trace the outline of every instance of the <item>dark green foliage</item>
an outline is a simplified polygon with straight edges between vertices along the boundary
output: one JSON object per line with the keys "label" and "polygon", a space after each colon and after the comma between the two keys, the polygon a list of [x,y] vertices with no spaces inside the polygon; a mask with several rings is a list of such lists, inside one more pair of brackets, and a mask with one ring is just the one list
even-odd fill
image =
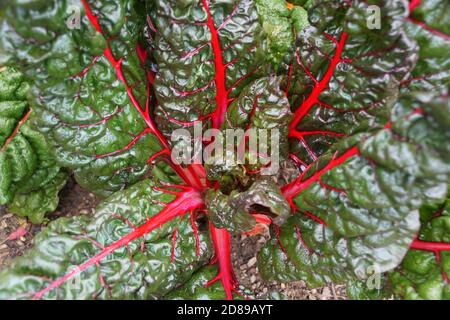
{"label": "dark green foliage", "polygon": [[27,98],[30,88],[23,75],[14,68],[0,68],[0,204],[9,206],[10,211],[29,218],[34,224],[43,222],[45,214],[56,209],[58,202],[58,193],[66,182],[67,174],[58,166],[52,153],[52,145],[46,137],[35,129],[31,123],[36,113],[30,108]]}
{"label": "dark green foliage", "polygon": [[[450,60],[449,1],[427,0],[409,3],[405,0],[311,0],[307,1],[257,0],[12,0],[0,7],[0,204],[38,224],[57,206],[57,195],[71,171],[80,185],[106,198],[93,215],[62,218],[48,224],[35,238],[33,248],[0,273],[0,298],[89,299],[227,299],[254,296],[239,285],[233,271],[231,255],[231,233],[257,233],[263,223],[270,227],[272,237],[259,253],[259,270],[266,280],[305,281],[310,286],[347,282],[350,298],[449,299],[450,246],[447,196],[450,172]],[[195,131],[194,126],[218,130],[269,130],[275,144],[264,141],[263,131],[253,131],[265,150],[253,153],[246,137],[237,137],[237,146],[224,150],[225,159],[181,166],[169,157],[176,141],[170,139],[175,128]],[[373,5],[380,7],[381,25],[371,20]],[[242,156],[244,163],[228,162],[229,157]],[[213,145],[203,136],[203,148]],[[265,171],[274,164],[275,172]],[[279,161],[268,156],[278,154]]]}
{"label": "dark green foliage", "polygon": [[[160,212],[176,199],[173,195],[158,188],[150,181],[145,180],[124,191],[115,194],[98,207],[93,217],[79,216],[71,218],[61,218],[48,225],[34,240],[34,247],[23,257],[19,258],[12,264],[11,269],[0,272],[0,299],[32,298],[52,282],[72,271],[80,270],[82,263],[88,261],[118,241],[131,234]],[[91,263],[83,272],[79,271],[55,290],[51,290],[41,297],[47,299],[143,299],[160,298],[180,284],[188,280],[196,270],[211,258],[212,248],[208,235],[200,232],[197,244],[188,212],[180,212],[179,216],[162,227],[144,233],[114,250],[97,263]],[[175,231],[176,243],[172,240]]]}

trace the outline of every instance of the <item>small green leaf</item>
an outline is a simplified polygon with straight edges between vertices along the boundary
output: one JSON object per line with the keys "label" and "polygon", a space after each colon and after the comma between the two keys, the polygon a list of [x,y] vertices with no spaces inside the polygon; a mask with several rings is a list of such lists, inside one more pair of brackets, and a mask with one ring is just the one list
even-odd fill
{"label": "small green leaf", "polygon": [[295,39],[295,33],[300,31],[309,25],[307,12],[301,6],[296,6],[291,10],[288,6],[285,0],[257,0],[256,5],[258,10],[258,14],[264,31],[267,35],[268,56],[267,59],[271,61],[276,69],[283,59],[293,48]]}
{"label": "small green leaf", "polygon": [[255,220],[251,213],[267,215],[271,218],[275,224],[280,225],[284,223],[290,214],[290,208],[277,185],[269,178],[261,178],[253,183],[246,191],[240,192],[236,190],[227,195],[222,194],[219,190],[207,190],[205,203],[209,213],[209,218],[216,228],[225,228],[231,232],[250,231],[255,225]]}
{"label": "small green leaf", "polygon": [[68,175],[57,164],[52,152],[53,146],[46,137],[35,129],[32,124],[34,114],[27,101],[30,86],[22,74],[13,68],[4,68],[0,73],[0,122],[1,126],[0,133],[0,203],[9,205],[10,211],[29,218],[32,223],[39,223],[43,222],[45,214],[56,209],[58,202],[58,193],[65,184]]}

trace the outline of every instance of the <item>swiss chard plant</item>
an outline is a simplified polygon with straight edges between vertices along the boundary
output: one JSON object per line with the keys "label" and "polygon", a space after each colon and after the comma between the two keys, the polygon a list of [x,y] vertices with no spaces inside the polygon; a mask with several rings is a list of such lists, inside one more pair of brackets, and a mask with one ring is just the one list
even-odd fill
{"label": "swiss chard plant", "polygon": [[[264,279],[285,282],[303,280],[312,287],[333,283],[348,284],[348,294],[354,298],[450,299],[450,218],[448,196],[450,176],[450,29],[450,6],[447,0],[352,0],[318,0],[286,2],[282,0],[36,0],[26,1],[12,0],[0,7],[0,203],[33,222],[47,224],[35,238],[32,248],[0,272],[0,299],[228,299],[253,297],[253,293],[238,284],[231,261],[231,236],[241,233],[255,234],[268,225],[271,237],[258,254],[258,268]],[[238,137],[238,150],[249,163],[196,161],[187,164],[175,161],[173,132],[180,130],[193,134],[198,128],[218,131],[260,129],[277,130],[278,143],[266,146],[268,153],[278,152],[278,170],[267,175],[267,154],[252,154],[246,146],[248,136]],[[49,223],[44,215],[56,209],[58,193],[71,173],[79,184],[104,199],[92,216],[63,217]],[[213,142],[204,137],[191,142],[208,148]]]}

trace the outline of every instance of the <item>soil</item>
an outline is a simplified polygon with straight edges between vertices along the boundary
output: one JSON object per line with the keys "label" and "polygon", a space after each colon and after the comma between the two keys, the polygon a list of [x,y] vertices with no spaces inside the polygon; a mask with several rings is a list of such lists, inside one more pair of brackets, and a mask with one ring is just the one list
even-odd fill
{"label": "soil", "polygon": [[[327,300],[346,299],[345,291],[345,287],[331,284],[322,288],[309,289],[303,281],[295,282],[287,284],[275,282],[265,282],[259,275],[256,260],[256,255],[259,250],[267,240],[269,236],[267,231],[267,233],[249,237],[244,235],[233,238],[232,249],[233,266],[240,284],[254,292],[257,298],[265,298],[273,292],[279,292],[284,299],[305,300]],[[25,250],[30,247],[34,236],[40,231],[42,226],[32,225],[25,219],[14,215],[8,212],[4,207],[0,206],[0,270],[5,266],[9,264],[13,258],[22,255]],[[70,216],[82,214],[91,214],[99,201],[93,194],[83,189],[76,184],[72,178],[60,193],[60,203],[56,211],[49,216],[50,221],[62,216]],[[6,240],[11,233],[21,227],[27,230],[26,234],[14,240]]]}
{"label": "soil", "polygon": [[[24,218],[16,216],[10,213],[2,206],[0,206],[0,269],[9,263],[14,257],[22,255],[25,250],[31,246],[32,239],[41,229],[41,225],[32,225]],[[58,208],[47,218],[51,221],[63,216],[67,217],[82,214],[91,214],[98,203],[98,199],[91,193],[78,186],[73,179],[69,179],[68,183],[60,193],[60,202]],[[26,235],[11,241],[6,240],[10,234],[22,226],[28,231]]]}

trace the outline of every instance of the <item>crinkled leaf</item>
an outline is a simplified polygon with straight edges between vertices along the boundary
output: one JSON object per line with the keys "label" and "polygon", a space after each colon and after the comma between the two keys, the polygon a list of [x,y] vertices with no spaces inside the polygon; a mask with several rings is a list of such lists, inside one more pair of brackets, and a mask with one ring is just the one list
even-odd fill
{"label": "crinkled leaf", "polygon": [[65,185],[69,176],[65,171],[60,171],[53,179],[39,189],[30,191],[27,193],[17,192],[15,195],[13,200],[9,206],[9,211],[10,211],[21,216],[28,217],[31,222],[36,224],[44,222],[45,214],[53,212],[57,208],[59,201],[58,193]]}
{"label": "crinkled leaf", "polygon": [[289,4],[300,6],[303,6],[304,8],[308,8],[310,7],[313,0],[291,0],[286,2]]}
{"label": "crinkled leaf", "polygon": [[[284,93],[280,88],[281,77],[263,77],[251,83],[243,89],[239,97],[231,103],[227,111],[225,120],[222,126],[223,131],[224,149],[222,153],[223,157],[219,157],[217,161],[205,165],[209,179],[220,182],[221,187],[226,187],[231,182],[241,179],[247,171],[260,173],[262,168],[266,168],[262,175],[272,175],[277,173],[279,162],[287,159],[289,152],[289,148],[287,136],[288,126],[292,118],[289,103]],[[237,146],[233,149],[229,149],[229,144]]]}
{"label": "crinkled leaf", "polygon": [[450,32],[447,21],[450,19],[450,5],[447,0],[429,1],[421,1],[419,5],[414,9],[407,24],[407,32],[410,37],[417,41],[420,49],[418,62],[409,79],[404,82],[404,86],[409,90],[414,91],[422,90],[427,91],[433,91],[446,90],[450,84],[450,58],[448,54],[450,51]]}
{"label": "crinkled leaf", "polygon": [[391,112],[391,122],[385,128],[358,135],[343,141],[333,153],[322,156],[317,163],[313,163],[303,175],[284,189],[285,196],[294,200],[298,212],[285,225],[275,232],[273,239],[264,247],[259,256],[260,271],[265,278],[286,281],[305,279],[311,286],[322,285],[327,282],[342,282],[353,279],[363,279],[374,272],[382,273],[393,269],[401,262],[420,227],[418,209],[425,204],[440,203],[446,196],[450,172],[448,141],[450,133],[448,124],[450,107],[449,98],[420,94],[403,97]]}
{"label": "crinkled leaf", "polygon": [[172,169],[167,163],[163,162],[157,162],[154,167],[153,165],[152,172],[152,180],[161,184],[171,185],[182,184],[183,181],[180,178]]}
{"label": "crinkled leaf", "polygon": [[[289,133],[292,139],[292,148],[302,163],[309,164],[329,149],[332,144],[344,136],[355,133],[360,127],[366,127],[386,120],[389,106],[395,102],[398,85],[412,71],[417,59],[417,46],[406,34],[404,30],[405,19],[408,13],[406,1],[379,0],[368,3],[364,1],[344,1],[340,0],[324,1],[318,0],[312,2],[308,15],[311,26],[298,33],[296,49],[291,64],[286,72],[286,85],[290,101],[295,114]],[[377,5],[380,9],[381,19],[380,28],[374,24],[373,15],[370,5]]]}
{"label": "crinkled leaf", "polygon": [[[217,282],[207,285],[210,280],[217,274],[217,267],[213,266],[206,266],[195,273],[189,281],[179,288],[174,290],[164,297],[164,299],[173,300],[222,300],[226,298],[226,295],[221,284]],[[233,299],[238,300],[242,297],[234,293]]]}
{"label": "crinkled leaf", "polygon": [[443,0],[424,0],[419,2],[417,6],[412,10],[411,18],[418,21],[423,22],[430,28],[434,30],[439,31],[445,34],[450,35],[450,27],[448,23],[450,19],[450,2]]}
{"label": "crinkled leaf", "polygon": [[233,191],[229,196],[223,194],[218,190],[208,190],[206,197],[206,205],[209,213],[208,217],[215,227],[220,229],[225,228],[229,231],[237,233],[238,232],[251,230],[255,225],[255,220],[245,207],[238,204],[233,203],[238,197],[243,196],[237,191]]}
{"label": "crinkled leaf", "polygon": [[[138,46],[145,22],[140,5],[136,10],[134,4],[139,5],[141,1],[123,0],[80,1],[38,0],[32,2],[9,1],[1,26],[0,61],[19,64],[33,81],[34,103],[39,127],[56,145],[56,154],[59,164],[74,170],[77,181],[83,186],[103,196],[131,185],[146,174],[149,169],[148,160],[162,148],[152,129],[146,104],[150,98],[146,83],[147,75],[140,61],[142,53]],[[71,24],[77,12],[81,13],[79,24]]]}
{"label": "crinkled leaf", "polygon": [[[287,127],[292,118],[289,103],[284,93],[280,88],[281,77],[263,77],[256,80],[243,89],[240,95],[229,107],[227,111],[225,121],[222,127],[224,129],[264,129],[268,130],[277,129],[280,131],[280,153],[282,158],[286,158],[288,154],[288,147],[285,141],[288,133]],[[266,147],[270,151],[270,144]]]}
{"label": "crinkled leaf", "polygon": [[290,208],[279,188],[274,181],[268,178],[261,178],[253,183],[248,190],[241,192],[234,190],[228,195],[223,194],[220,190],[208,190],[206,195],[205,204],[209,212],[208,217],[216,228],[226,228],[229,232],[248,231],[255,227],[255,220],[251,213],[255,213],[267,215],[273,218],[273,223],[280,225],[284,223],[290,213]]}
{"label": "crinkled leaf", "polygon": [[346,284],[346,292],[349,298],[353,300],[378,300],[385,299],[390,297],[390,291],[386,289],[387,277],[383,274],[377,274],[375,273],[369,277],[370,281],[369,280],[359,281],[352,281]]}
{"label": "crinkled leaf", "polygon": [[[0,298],[147,298],[174,297],[232,298],[238,287],[231,264],[230,231],[249,230],[258,212],[273,217],[273,238],[260,254],[260,270],[268,279],[289,280],[305,279],[309,285],[369,278],[373,271],[383,273],[399,265],[410,245],[428,239],[448,242],[447,221],[441,215],[422,227],[419,240],[412,241],[419,229],[419,207],[441,203],[447,191],[450,169],[448,84],[446,51],[448,4],[443,1],[419,1],[411,14],[407,10],[407,1],[387,0],[364,1],[328,0],[263,1],[241,0],[209,1],[141,0],[14,0],[8,2],[0,24],[0,63],[19,65],[32,81],[32,106],[40,132],[22,124],[19,135],[34,142],[46,135],[55,144],[58,163],[75,171],[78,182],[103,196],[125,188],[101,205],[94,216],[57,220],[40,234],[33,249],[0,274]],[[156,157],[170,155],[166,140],[175,128],[189,128],[199,121],[209,122],[202,127],[280,129],[281,171],[260,181],[261,164],[207,167],[211,181],[205,181],[204,168],[198,165],[184,169],[171,163],[155,163]],[[398,270],[401,276],[393,279],[398,296],[417,297],[447,297],[447,255],[411,250]],[[31,190],[22,185],[17,188],[32,195],[10,197],[18,211],[29,206],[54,206],[51,197],[62,184],[59,172],[46,189]],[[198,229],[196,215],[206,210],[218,268],[202,268],[213,254],[208,236]],[[405,96],[394,106],[401,83],[404,91],[443,91],[442,98],[424,94]],[[169,187],[164,191],[148,180],[128,187],[151,174],[160,185],[184,182],[194,187]],[[370,28],[374,22],[370,5],[381,7],[381,27]],[[364,298],[373,295],[357,283],[353,295]],[[10,170],[0,176],[2,186],[11,181]],[[12,163],[27,170],[36,160]],[[297,211],[284,225],[290,203]],[[282,89],[272,72],[285,75]],[[14,110],[15,124],[27,113]],[[165,136],[159,134],[153,121],[153,113]],[[290,100],[295,119],[290,123]],[[292,182],[292,177],[300,170],[304,172]],[[79,8],[81,15],[79,26],[76,17]],[[418,42],[421,52],[407,34]],[[292,138],[290,151],[286,137]]]}
{"label": "crinkled leaf", "polygon": [[221,126],[229,103],[238,96],[243,87],[258,75],[264,68],[261,41],[263,33],[258,18],[255,2],[251,0],[197,1],[155,0],[154,5],[154,12],[151,12],[155,29],[154,56],[158,66],[158,72],[155,81],[155,89],[159,103],[156,112],[156,120],[164,134],[170,136],[174,129],[193,126],[195,122],[212,120],[212,127],[218,128]]}
{"label": "crinkled leaf", "polygon": [[[411,249],[408,253],[400,266],[392,272],[388,274],[390,283],[390,287],[397,298],[406,299],[413,299],[450,300],[450,286],[448,278],[450,274],[450,251],[428,251]],[[422,214],[424,219],[421,231],[419,235],[419,240],[440,243],[447,243],[450,250],[450,203],[447,199],[447,202],[435,209],[432,215]]]}
{"label": "crinkled leaf", "polygon": [[[34,240],[34,247],[22,257],[16,259],[11,266],[0,273],[0,298],[6,299],[27,298],[62,299],[109,299],[113,298],[144,299],[161,297],[189,279],[196,270],[207,262],[213,254],[208,235],[197,229],[197,224],[190,221],[189,212],[202,204],[200,197],[194,190],[160,189],[151,181],[145,180],[123,191],[117,192],[98,207],[93,217],[81,216],[70,218],[61,218],[49,224]],[[171,217],[170,221],[163,222]]]}
{"label": "crinkled leaf", "polygon": [[310,25],[309,24],[306,10],[299,6],[290,5],[284,0],[256,0],[256,4],[261,23],[264,31],[267,35],[268,49],[269,58],[275,69],[281,61],[291,50],[294,45],[295,37],[295,33]]}
{"label": "crinkled leaf", "polygon": [[56,209],[58,202],[58,194],[66,181],[68,175],[59,168],[52,154],[52,147],[44,135],[38,132],[30,123],[34,115],[27,101],[27,96],[30,88],[23,75],[15,69],[5,67],[0,70],[0,175],[0,204],[7,204],[12,212],[28,217],[32,223],[42,223],[45,214]]}

